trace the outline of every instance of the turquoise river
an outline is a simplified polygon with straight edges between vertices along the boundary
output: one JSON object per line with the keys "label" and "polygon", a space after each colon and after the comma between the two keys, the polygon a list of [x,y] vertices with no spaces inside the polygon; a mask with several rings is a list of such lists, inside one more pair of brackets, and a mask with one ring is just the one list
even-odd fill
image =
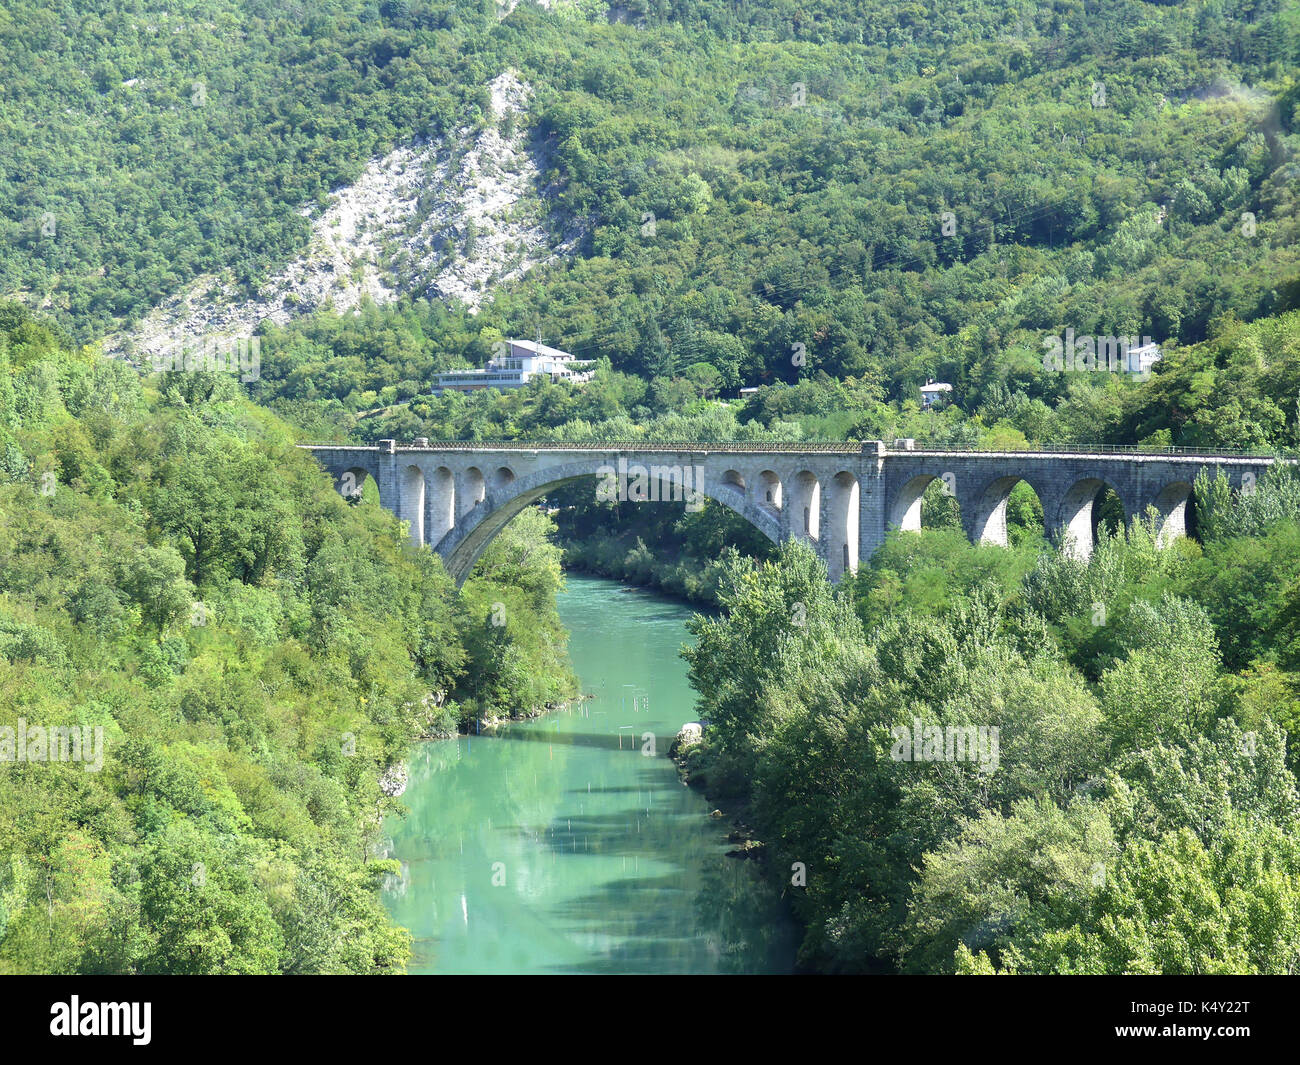
{"label": "turquoise river", "polygon": [[727,856],[729,821],[712,818],[704,797],[681,784],[666,752],[680,725],[693,719],[693,695],[679,650],[690,637],[684,626],[692,611],[669,599],[604,580],[570,575],[558,609],[570,633],[569,654],[588,699],[571,708],[483,735],[423,743],[412,752],[409,783],[402,800],[411,812],[388,821],[389,853],[403,864],[383,896],[391,914],[414,938],[411,973],[787,973],[793,965],[796,930],[776,892],[758,879],[752,863]]}

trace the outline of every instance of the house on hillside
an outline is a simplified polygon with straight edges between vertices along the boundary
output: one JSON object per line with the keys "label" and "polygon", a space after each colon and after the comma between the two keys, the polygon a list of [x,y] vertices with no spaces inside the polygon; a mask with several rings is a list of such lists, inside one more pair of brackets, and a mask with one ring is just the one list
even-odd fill
{"label": "house on hillside", "polygon": [[447,391],[466,392],[484,388],[508,389],[524,386],[536,377],[545,376],[554,381],[566,380],[581,384],[591,379],[593,362],[575,359],[570,353],[533,341],[509,340],[504,343],[504,352],[490,360],[485,368],[451,371],[434,375],[432,394],[437,396]]}
{"label": "house on hillside", "polygon": [[928,381],[920,389],[922,409],[927,409],[933,407],[948,394],[952,392],[952,386],[947,383],[939,383]]}
{"label": "house on hillside", "polygon": [[1143,338],[1146,342],[1139,346],[1128,349],[1126,369],[1130,372],[1142,374],[1148,373],[1156,362],[1162,358],[1159,346],[1155,343]]}

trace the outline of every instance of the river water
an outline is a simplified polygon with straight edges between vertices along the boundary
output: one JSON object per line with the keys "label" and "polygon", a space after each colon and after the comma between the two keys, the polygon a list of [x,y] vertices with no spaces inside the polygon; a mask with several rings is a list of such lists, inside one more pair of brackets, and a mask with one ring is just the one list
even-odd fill
{"label": "river water", "polygon": [[414,935],[411,973],[770,973],[791,971],[798,936],[783,904],[748,861],[726,857],[728,820],[711,819],[704,797],[680,784],[666,752],[681,724],[694,718],[694,700],[678,650],[690,637],[684,626],[691,610],[669,599],[600,579],[569,575],[558,609],[571,634],[569,653],[584,691],[594,696],[576,707],[480,736],[422,743],[412,752],[405,818],[389,820],[390,855],[403,863],[383,897],[394,919]]}

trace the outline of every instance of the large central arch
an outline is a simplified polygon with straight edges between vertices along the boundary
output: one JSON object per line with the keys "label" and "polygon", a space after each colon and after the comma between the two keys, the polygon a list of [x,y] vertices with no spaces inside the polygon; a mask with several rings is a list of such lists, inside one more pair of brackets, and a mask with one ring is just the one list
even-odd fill
{"label": "large central arch", "polygon": [[[486,494],[457,520],[454,527],[432,546],[443,559],[446,568],[458,587],[464,583],[477,560],[496,535],[522,510],[558,487],[585,478],[596,478],[613,467],[605,455],[598,460],[570,463],[518,477],[497,477],[487,488]],[[663,456],[648,455],[641,465],[647,470],[668,470],[666,481],[695,491],[737,513],[775,544],[781,541],[780,517],[763,498],[763,503],[748,502],[733,482],[715,481],[706,475],[703,484],[696,484],[693,477],[687,486],[679,465],[665,465]]]}

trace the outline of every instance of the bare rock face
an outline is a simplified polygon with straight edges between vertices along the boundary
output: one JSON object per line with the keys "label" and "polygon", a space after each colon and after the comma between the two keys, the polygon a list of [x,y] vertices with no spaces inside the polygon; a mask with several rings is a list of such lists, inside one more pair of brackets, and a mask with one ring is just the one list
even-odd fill
{"label": "bare rock face", "polygon": [[[512,12],[519,5],[519,0],[497,0],[499,11],[499,17],[503,19]],[[536,4],[544,9],[550,9],[555,6],[554,0],[533,0]]]}
{"label": "bare rock face", "polygon": [[[519,278],[533,266],[571,254],[583,234],[580,227],[570,227],[557,242],[550,233],[562,227],[556,218],[548,216],[548,194],[540,185],[542,150],[528,141],[527,120],[531,90],[509,69],[489,83],[492,116],[481,128],[464,127],[451,136],[404,145],[368,165],[355,183],[332,192],[328,207],[313,222],[310,243],[304,254],[266,282],[255,299],[239,300],[230,281],[207,275],[154,310],[130,339],[119,336],[106,343],[106,350],[127,349],[144,358],[178,352],[202,339],[251,336],[264,319],[280,324],[327,305],[339,313],[356,309],[365,297],[382,305],[409,291],[433,298],[456,299],[476,311],[496,285]],[[300,212],[311,218],[313,207]]]}
{"label": "bare rock face", "polygon": [[398,797],[404,793],[408,782],[408,772],[406,766],[399,762],[388,768],[381,777],[379,782],[381,791],[387,796],[394,798]]}
{"label": "bare rock face", "polygon": [[699,722],[688,722],[681,727],[671,747],[670,754],[677,757],[687,750],[701,742],[703,737],[703,725]]}

